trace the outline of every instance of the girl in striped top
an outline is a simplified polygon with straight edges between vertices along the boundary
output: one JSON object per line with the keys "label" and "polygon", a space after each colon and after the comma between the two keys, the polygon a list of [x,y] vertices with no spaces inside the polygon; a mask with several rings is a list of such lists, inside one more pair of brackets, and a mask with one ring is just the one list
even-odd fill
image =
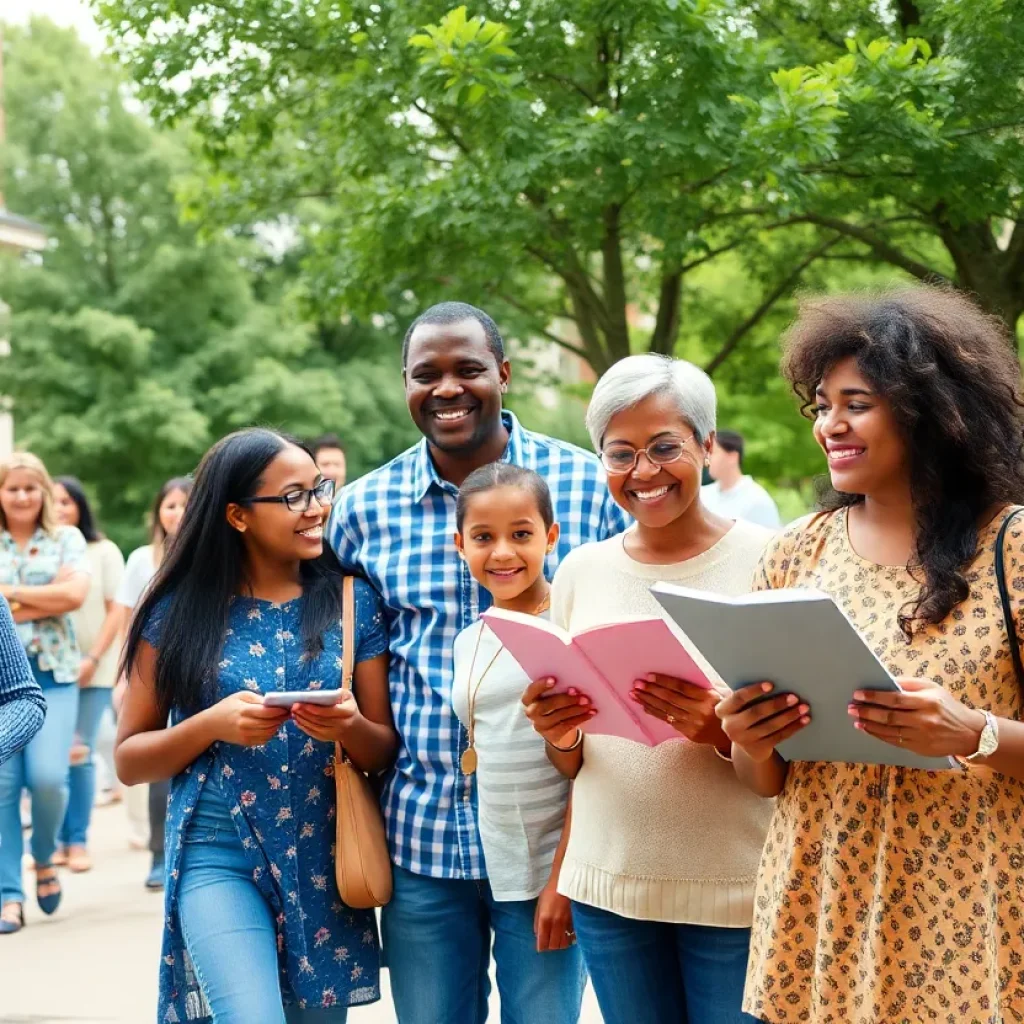
{"label": "girl in striped top", "polygon": [[[488,876],[490,914],[496,937],[494,950],[500,994],[512,997],[506,985],[522,986],[536,1000],[537,1018],[557,1024],[574,1024],[578,1021],[586,975],[575,940],[569,901],[557,893],[557,880],[564,848],[561,840],[568,811],[569,785],[548,760],[543,739],[533,731],[520,700],[531,680],[481,619],[459,633],[454,650],[453,708],[467,730],[468,744],[460,753],[461,780],[467,798],[479,800],[479,825]],[[544,574],[546,556],[554,548],[559,534],[547,485],[537,473],[503,462],[476,469],[464,482],[458,495],[456,545],[474,578],[489,592],[496,607],[546,617],[550,586]]]}

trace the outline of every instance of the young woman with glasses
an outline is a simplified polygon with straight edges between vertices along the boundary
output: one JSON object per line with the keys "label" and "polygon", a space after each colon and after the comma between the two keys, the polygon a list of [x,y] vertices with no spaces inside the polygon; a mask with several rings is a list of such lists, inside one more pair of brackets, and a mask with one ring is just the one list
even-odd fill
{"label": "young woman with glasses", "polygon": [[161,970],[159,1019],[222,1024],[342,1024],[348,1007],[378,1000],[378,942],[374,912],[352,910],[341,903],[334,884],[334,742],[342,742],[353,763],[365,772],[379,772],[391,762],[396,742],[389,701],[387,633],[378,597],[362,579],[355,582],[355,690],[328,706],[297,703],[290,709],[264,705],[263,695],[277,691],[335,690],[342,685],[342,571],[322,539],[333,496],[333,482],[322,480],[309,451],[296,441],[269,430],[251,429],[224,438],[203,458],[178,536],[133,618],[124,658],[128,686],[115,750],[119,775],[128,784],[170,778],[166,922]]}
{"label": "young woman with glasses", "polygon": [[[644,712],[673,724],[683,742],[670,741],[653,748],[614,737],[581,734],[590,698],[581,691],[550,697],[551,680],[537,680],[524,695],[528,715],[548,743],[549,757],[574,782],[569,841],[557,888],[571,899],[576,933],[606,1024],[676,1024],[734,1024],[746,1020],[741,1007],[753,909],[754,882],[771,810],[739,784],[729,760],[730,745],[714,712],[721,695],[671,677],[637,678],[632,697]],[[636,522],[621,536],[577,548],[561,563],[552,585],[551,620],[573,632],[639,615],[661,615],[649,587],[659,579],[725,594],[748,592],[759,556],[772,534],[760,526],[713,516],[700,502],[701,480],[714,438],[716,398],[711,380],[694,365],[653,354],[622,359],[598,381],[587,416],[589,432],[604,464],[612,497]]]}

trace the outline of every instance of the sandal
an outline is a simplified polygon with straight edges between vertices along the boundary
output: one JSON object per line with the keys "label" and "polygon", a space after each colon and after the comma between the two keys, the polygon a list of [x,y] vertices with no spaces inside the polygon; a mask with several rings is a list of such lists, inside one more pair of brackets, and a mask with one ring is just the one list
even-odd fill
{"label": "sandal", "polygon": [[93,865],[91,858],[85,846],[81,845],[73,845],[68,848],[66,858],[67,865],[71,872],[76,873],[84,873],[90,871]]}
{"label": "sandal", "polygon": [[0,913],[0,935],[14,934],[22,929],[25,923],[23,903],[12,902],[4,905]]}
{"label": "sandal", "polygon": [[[59,907],[62,897],[62,888],[55,869],[52,864],[44,865],[35,864],[35,870],[37,878],[36,890],[37,902],[41,910],[48,915],[52,915]],[[46,877],[42,877],[43,873],[47,873]]]}
{"label": "sandal", "polygon": [[51,858],[51,864],[56,867],[62,867],[68,865],[68,849],[60,846]]}

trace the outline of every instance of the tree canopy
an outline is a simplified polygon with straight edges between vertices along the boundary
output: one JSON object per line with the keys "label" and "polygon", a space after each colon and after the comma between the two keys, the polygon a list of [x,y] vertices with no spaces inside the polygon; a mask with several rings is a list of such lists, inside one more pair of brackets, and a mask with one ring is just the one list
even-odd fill
{"label": "tree canopy", "polygon": [[599,372],[638,346],[668,353],[706,314],[700,269],[726,255],[741,259],[749,284],[714,328],[719,333],[705,364],[715,372],[756,334],[770,311],[821,260],[885,264],[910,277],[953,280],[1013,325],[1024,308],[1024,231],[1021,210],[1020,82],[1024,60],[1022,0],[887,0],[832,4],[790,0],[751,4],[730,0],[571,0],[502,0],[451,9],[430,0],[333,0],[308,6],[273,0],[175,3],[170,0],[107,0],[99,6],[144,97],[166,122],[191,121],[213,169],[194,184],[193,204],[218,219],[300,213],[310,197],[322,202],[305,263],[310,299],[324,309],[372,313],[411,293],[421,304],[454,294],[499,308],[505,321],[571,349]]}
{"label": "tree canopy", "polygon": [[10,308],[11,355],[3,361],[3,390],[14,398],[17,443],[43,456],[52,472],[79,475],[99,500],[104,522],[117,539],[130,544],[143,538],[142,512],[164,479],[189,472],[212,440],[239,427],[261,422],[306,436],[331,429],[345,437],[353,472],[363,471],[409,444],[416,434],[404,410],[394,329],[384,331],[351,320],[309,325],[301,315],[293,277],[241,230],[200,236],[196,224],[183,222],[174,184],[192,161],[183,132],[158,131],[140,114],[115,63],[91,55],[72,33],[40,20],[5,33],[5,93],[9,140],[3,154],[10,207],[46,225],[51,243],[41,260],[0,262],[0,293]]}

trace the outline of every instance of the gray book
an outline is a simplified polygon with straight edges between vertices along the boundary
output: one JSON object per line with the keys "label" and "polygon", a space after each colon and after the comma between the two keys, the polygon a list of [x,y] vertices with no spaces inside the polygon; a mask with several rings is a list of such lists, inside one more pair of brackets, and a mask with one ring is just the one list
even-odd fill
{"label": "gray book", "polygon": [[776,687],[767,697],[792,692],[810,707],[811,724],[777,747],[786,760],[863,763],[946,771],[957,764],[949,759],[925,757],[884,742],[855,728],[847,708],[857,690],[896,691],[900,688],[841,609],[827,594],[813,590],[793,589],[767,590],[737,597],[729,597],[658,582],[651,588],[655,598],[729,687],[735,690],[752,683],[771,681]]}

